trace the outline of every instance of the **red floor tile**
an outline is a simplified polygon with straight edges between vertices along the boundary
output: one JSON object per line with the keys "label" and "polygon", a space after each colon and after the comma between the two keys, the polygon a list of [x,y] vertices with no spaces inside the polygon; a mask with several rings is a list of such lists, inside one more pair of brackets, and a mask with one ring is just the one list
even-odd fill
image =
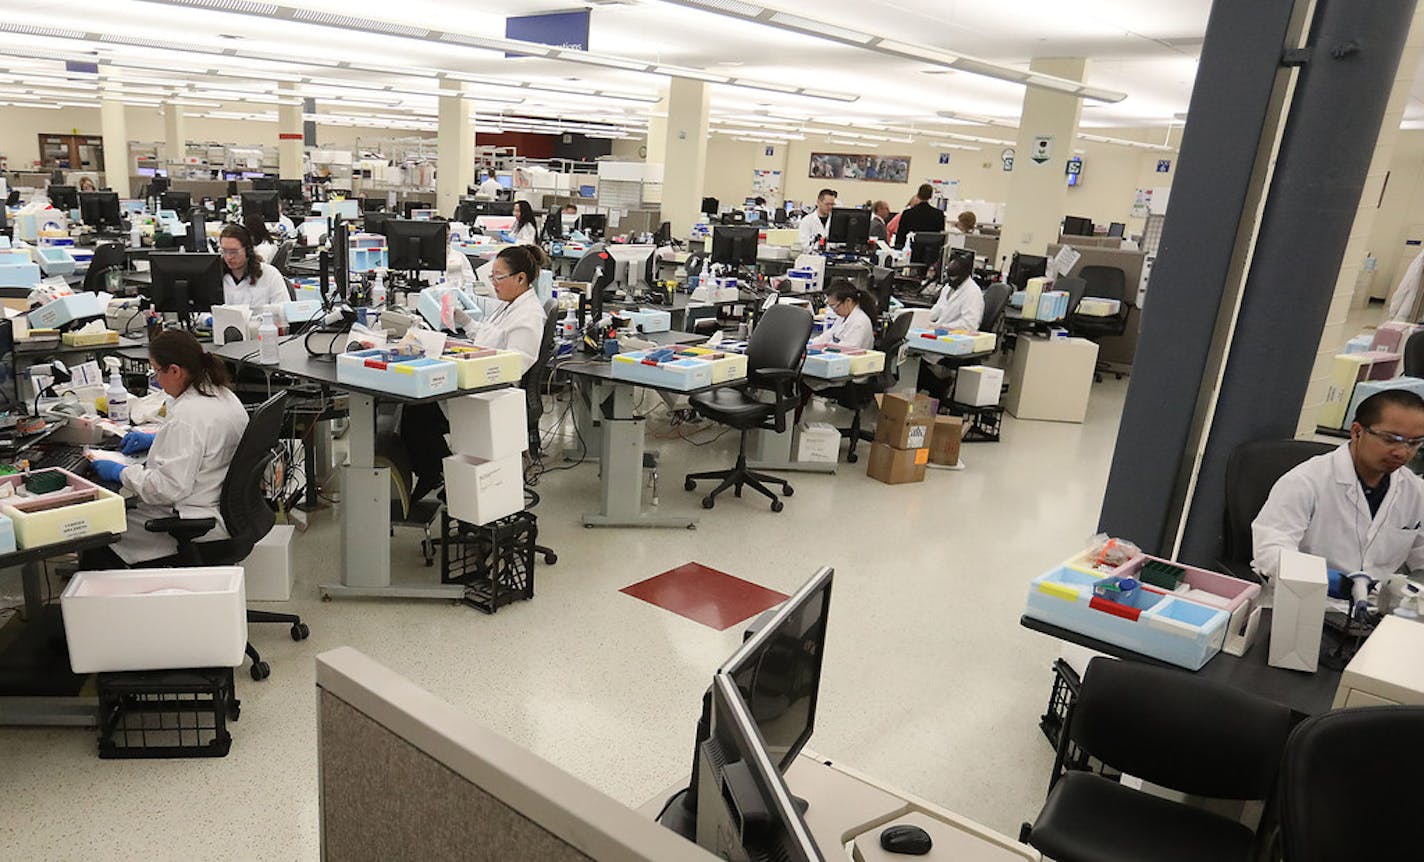
{"label": "red floor tile", "polygon": [[783,594],[696,563],[689,563],[624,588],[621,592],[718,630],[724,630],[778,604],[789,597]]}

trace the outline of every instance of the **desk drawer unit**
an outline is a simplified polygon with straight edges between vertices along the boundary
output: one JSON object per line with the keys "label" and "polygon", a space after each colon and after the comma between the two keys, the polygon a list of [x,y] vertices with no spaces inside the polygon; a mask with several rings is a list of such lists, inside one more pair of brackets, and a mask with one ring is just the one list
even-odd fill
{"label": "desk drawer unit", "polygon": [[423,398],[455,391],[457,387],[457,369],[454,363],[438,359],[402,356],[381,349],[373,349],[340,354],[337,361],[337,382],[417,398]]}

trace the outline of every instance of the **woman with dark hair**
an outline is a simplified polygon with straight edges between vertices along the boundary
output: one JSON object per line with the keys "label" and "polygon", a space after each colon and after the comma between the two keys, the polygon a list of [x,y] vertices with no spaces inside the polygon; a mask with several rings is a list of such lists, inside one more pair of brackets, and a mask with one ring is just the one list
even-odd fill
{"label": "woman with dark hair", "polygon": [[513,229],[508,232],[512,235],[514,244],[532,246],[537,244],[537,228],[532,207],[527,201],[521,200],[514,202],[515,222]]}
{"label": "woman with dark hair", "polygon": [[874,345],[874,328],[873,319],[877,312],[875,298],[865,290],[858,288],[846,279],[834,279],[826,293],[827,306],[837,317],[836,323],[812,343],[821,344],[832,344],[846,348],[871,349]]}
{"label": "woman with dark hair", "polygon": [[92,467],[101,480],[130,490],[141,504],[128,510],[128,528],[111,552],[130,565],[177,554],[177,544],[168,534],[146,532],[145,521],[177,515],[184,518],[217,518],[217,526],[201,539],[209,542],[229,537],[219,509],[221,490],[231,462],[249,419],[243,405],[227,386],[228,377],[221,359],[204,351],[192,334],[170,329],[151,339],[148,349],[152,372],[168,398],[165,420],[154,435],[132,430],[123,440],[122,450],[127,456],[148,452],[144,464],[127,465],[118,461],[96,460]]}
{"label": "woman with dark hair", "polygon": [[244,216],[243,225],[248,232],[254,248],[260,261],[264,263],[269,263],[274,259],[277,247],[277,242],[270,232],[260,212],[248,211]]}
{"label": "woman with dark hair", "polygon": [[282,275],[273,267],[263,265],[257,253],[252,236],[245,227],[228,223],[220,233],[220,252],[225,270],[223,281],[225,305],[244,305],[256,310],[265,306],[284,303],[291,298]]}

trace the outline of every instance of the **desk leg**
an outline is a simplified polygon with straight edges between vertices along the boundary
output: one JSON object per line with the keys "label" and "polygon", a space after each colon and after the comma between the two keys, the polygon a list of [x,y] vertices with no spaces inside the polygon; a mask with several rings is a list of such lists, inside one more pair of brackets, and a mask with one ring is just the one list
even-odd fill
{"label": "desk leg", "polygon": [[44,609],[43,572],[42,563],[38,561],[32,561],[22,564],[22,588],[26,619],[30,621],[40,620]]}
{"label": "desk leg", "polygon": [[572,445],[565,449],[565,458],[569,461],[577,461],[582,457],[586,461],[597,461],[601,458],[604,421],[595,422],[596,403],[608,394],[590,378],[574,375],[570,395],[573,400],[573,415],[577,438]]}
{"label": "desk leg", "polygon": [[793,446],[795,434],[795,425],[788,422],[787,430],[779,433],[771,430],[761,429],[752,433],[752,456],[748,464],[752,469],[788,472],[835,473],[837,462],[800,462],[793,458]]}
{"label": "desk leg", "polygon": [[390,488],[389,469],[375,466],[375,398],[351,393],[349,397],[350,427],[349,437],[350,464],[344,468],[343,480],[341,532],[342,536],[342,578],[340,584],[322,584],[319,589],[324,598],[343,596],[460,599],[464,594],[464,586],[438,584],[392,585],[390,574]]}
{"label": "desk leg", "polygon": [[[586,527],[602,526],[691,528],[697,523],[694,517],[653,514],[642,511],[642,486],[644,451],[644,423],[634,415],[634,385],[616,382],[611,389],[612,415],[603,418],[601,473],[602,512],[585,515],[582,520]],[[601,401],[608,390],[595,386],[593,396]]]}

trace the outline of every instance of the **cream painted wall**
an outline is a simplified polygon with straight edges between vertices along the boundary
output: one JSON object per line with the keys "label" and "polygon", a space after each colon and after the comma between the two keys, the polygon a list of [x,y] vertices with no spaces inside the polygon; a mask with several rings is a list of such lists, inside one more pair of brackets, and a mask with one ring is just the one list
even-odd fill
{"label": "cream painted wall", "polygon": [[1368,245],[1368,253],[1377,259],[1376,284],[1375,292],[1392,293],[1409,265],[1422,247],[1404,247],[1407,239],[1424,240],[1424,130],[1401,130],[1398,136],[1389,168],[1389,175],[1382,204],[1377,214]]}

